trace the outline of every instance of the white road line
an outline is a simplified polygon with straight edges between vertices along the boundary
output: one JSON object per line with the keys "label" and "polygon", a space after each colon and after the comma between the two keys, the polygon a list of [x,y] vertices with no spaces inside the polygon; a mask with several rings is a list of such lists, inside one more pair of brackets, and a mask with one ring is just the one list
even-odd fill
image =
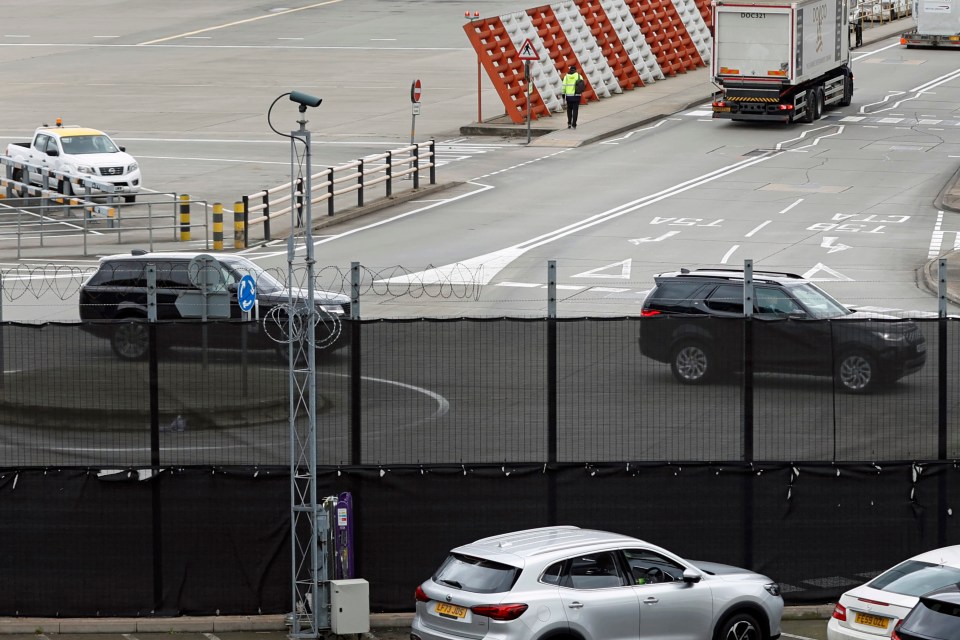
{"label": "white road line", "polygon": [[786,213],[799,204],[805,199],[801,198],[800,198],[794,202],[790,205],[779,212],[781,214],[782,214]]}
{"label": "white road line", "polygon": [[944,213],[941,209],[938,213],[931,239],[928,251],[928,259],[931,259],[939,255],[943,234],[941,230]]}
{"label": "white road line", "polygon": [[649,130],[654,129],[664,124],[667,120],[662,120],[653,125],[653,126],[628,132],[627,134],[619,138],[614,139],[607,141],[601,141],[601,144],[618,144],[618,141],[627,139],[633,135],[645,131]]}
{"label": "white road line", "polygon": [[744,236],[748,238],[753,236],[753,235],[772,222],[772,220],[767,220],[756,227]]}
{"label": "white road line", "polygon": [[206,632],[202,634],[209,640],[220,640],[220,639],[217,635],[210,633]]}
{"label": "white road line", "polygon": [[141,43],[139,45],[148,45],[206,32],[249,23],[273,17],[315,8],[339,2],[342,0],[327,0],[327,1],[301,7],[294,8],[265,15],[258,16],[242,20],[202,29],[186,33],[153,40]]}
{"label": "white road line", "polygon": [[816,640],[810,637],[787,633],[782,632],[781,637],[787,638],[791,638],[797,640]]}
{"label": "white road line", "polygon": [[[158,44],[148,46],[160,48],[212,49],[279,50],[332,50],[355,51],[375,51],[440,52],[473,52],[473,48],[467,47],[384,47],[344,46],[316,45],[289,45],[285,44],[269,45],[222,45],[200,44]],[[145,44],[100,44],[88,43],[0,43],[0,47],[61,48],[80,48],[84,49],[101,48],[143,48]],[[44,84],[59,86],[76,86],[76,83],[58,82],[49,82]],[[194,86],[209,86],[207,85],[190,85]],[[371,88],[369,87],[353,87],[357,88]]]}
{"label": "white road line", "polygon": [[720,264],[727,264],[727,262],[732,255],[739,247],[739,245],[734,245],[722,258]]}
{"label": "white road line", "polygon": [[[138,154],[138,158],[149,159],[159,159],[185,161],[210,162],[241,163],[269,164],[276,165],[282,165],[289,166],[290,162],[255,160],[248,160],[221,158],[182,157],[176,156],[156,156],[142,155]],[[315,164],[314,169],[318,168]]]}

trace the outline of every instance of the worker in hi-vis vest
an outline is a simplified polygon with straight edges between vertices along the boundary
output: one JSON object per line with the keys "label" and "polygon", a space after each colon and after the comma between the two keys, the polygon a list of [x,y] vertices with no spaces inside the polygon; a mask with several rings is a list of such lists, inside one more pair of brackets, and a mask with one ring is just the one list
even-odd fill
{"label": "worker in hi-vis vest", "polygon": [[566,102],[568,128],[576,129],[577,125],[577,119],[584,82],[582,77],[577,71],[576,66],[570,65],[568,74],[563,77],[563,91]]}

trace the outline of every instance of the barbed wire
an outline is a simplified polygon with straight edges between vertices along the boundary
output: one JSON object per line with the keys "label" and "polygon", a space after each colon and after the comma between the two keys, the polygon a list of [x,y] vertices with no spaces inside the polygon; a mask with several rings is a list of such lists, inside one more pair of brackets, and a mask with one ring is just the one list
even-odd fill
{"label": "barbed wire", "polygon": [[[482,269],[457,264],[441,268],[430,265],[423,269],[412,269],[400,266],[373,269],[361,266],[359,277],[359,293],[398,298],[402,297],[462,300],[479,300],[483,288]],[[95,282],[113,282],[143,278],[141,273],[131,273],[130,264],[104,268],[61,265],[49,263],[41,265],[19,265],[0,270],[0,300],[13,301],[23,298],[55,297],[64,301],[77,297],[82,286],[96,277]],[[298,266],[290,272],[284,267],[273,267],[239,275],[252,275],[260,290],[276,291],[276,287],[306,290],[307,268]],[[317,291],[351,295],[353,277],[351,268],[328,266],[315,270],[314,287]],[[179,261],[169,263],[157,262],[158,287],[172,289],[193,289],[184,263]],[[205,275],[211,290],[223,290],[239,279],[210,268],[211,273]],[[144,281],[128,286],[146,286]]]}

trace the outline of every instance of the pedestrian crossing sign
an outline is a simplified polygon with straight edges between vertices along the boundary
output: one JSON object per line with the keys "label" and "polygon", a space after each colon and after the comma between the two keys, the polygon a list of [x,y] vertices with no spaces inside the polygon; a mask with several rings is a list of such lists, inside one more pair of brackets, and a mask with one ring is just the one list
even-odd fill
{"label": "pedestrian crossing sign", "polygon": [[531,40],[528,37],[524,42],[519,51],[519,60],[538,60],[539,58]]}

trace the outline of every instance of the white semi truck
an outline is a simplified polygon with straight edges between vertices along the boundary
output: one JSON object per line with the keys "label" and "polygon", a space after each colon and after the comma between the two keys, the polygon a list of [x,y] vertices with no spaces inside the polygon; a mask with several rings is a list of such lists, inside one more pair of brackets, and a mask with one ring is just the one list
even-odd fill
{"label": "white semi truck", "polygon": [[913,11],[916,27],[901,35],[900,44],[906,47],[921,46],[952,48],[960,47],[960,0],[914,0]]}
{"label": "white semi truck", "polygon": [[851,102],[854,88],[849,49],[849,21],[846,0],[799,0],[792,2],[757,0],[746,2],[714,0],[714,31],[712,65],[712,77],[719,90],[713,97],[713,118],[723,119],[790,123],[796,121],[812,122],[820,118],[827,106],[848,106]]}

